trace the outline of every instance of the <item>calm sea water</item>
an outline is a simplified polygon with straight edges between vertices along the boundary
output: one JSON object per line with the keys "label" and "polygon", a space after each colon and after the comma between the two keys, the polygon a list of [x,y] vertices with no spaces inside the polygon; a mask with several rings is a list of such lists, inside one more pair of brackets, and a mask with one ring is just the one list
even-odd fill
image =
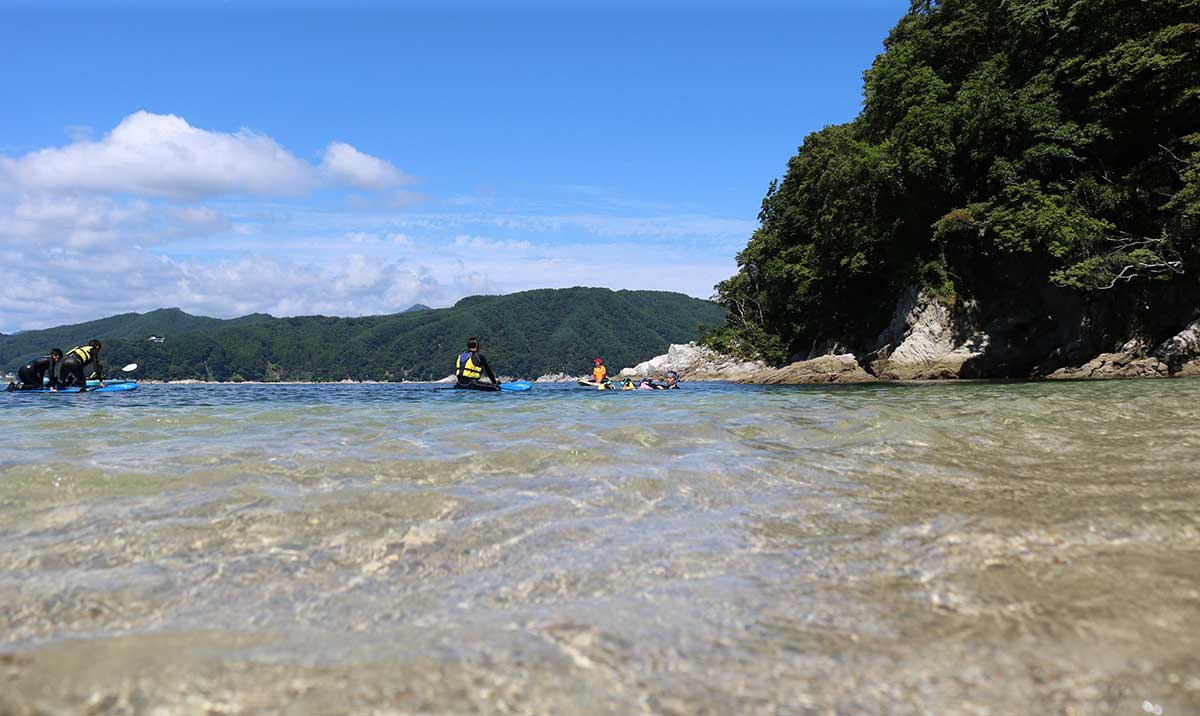
{"label": "calm sea water", "polygon": [[0,395],[0,686],[0,713],[176,714],[495,713],[546,714],[1198,714],[1200,703],[1200,380],[1065,384],[951,384],[848,387],[750,387],[694,384],[673,392],[600,393],[569,386],[538,386],[528,394],[467,394],[403,385],[145,386],[129,395]]}

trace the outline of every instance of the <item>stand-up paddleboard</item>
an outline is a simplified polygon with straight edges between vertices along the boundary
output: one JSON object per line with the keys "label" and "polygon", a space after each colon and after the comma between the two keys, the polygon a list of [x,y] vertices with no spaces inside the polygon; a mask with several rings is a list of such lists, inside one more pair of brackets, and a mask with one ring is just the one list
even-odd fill
{"label": "stand-up paddleboard", "polygon": [[84,390],[78,387],[71,387],[61,388],[56,391],[46,388],[12,391],[18,393],[78,393],[82,392],[93,393],[102,393],[125,392],[137,389],[139,384],[135,381],[119,381],[107,383],[102,387],[89,387]]}
{"label": "stand-up paddleboard", "polygon": [[601,390],[611,389],[615,389],[617,386],[610,381],[608,382],[597,382],[585,379],[581,379],[576,382],[580,385]]}
{"label": "stand-up paddleboard", "polygon": [[455,386],[437,387],[432,390],[436,391],[450,391],[466,393],[472,392],[485,393],[508,392],[523,392],[528,391],[532,388],[532,384],[528,381],[514,381],[500,384],[498,390],[489,383],[481,383],[479,388],[460,388]]}

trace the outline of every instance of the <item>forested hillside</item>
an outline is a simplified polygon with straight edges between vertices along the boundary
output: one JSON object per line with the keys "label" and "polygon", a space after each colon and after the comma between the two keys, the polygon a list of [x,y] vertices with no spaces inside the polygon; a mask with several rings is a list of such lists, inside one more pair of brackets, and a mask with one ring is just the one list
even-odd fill
{"label": "forested hillside", "polygon": [[[314,316],[278,319],[258,314],[228,321],[190,316],[174,309],[113,317],[89,323],[0,337],[0,356],[8,370],[56,345],[66,349],[97,336],[103,341],[106,365],[141,364],[137,376],[152,379],[265,380],[436,380],[453,373],[454,355],[475,335],[494,369],[508,375],[532,377],[551,372],[588,373],[597,355],[613,366],[632,365],[666,351],[667,345],[696,339],[702,328],[722,325],[726,314],[717,304],[667,292],[572,288],[464,298],[451,308],[411,310],[392,315],[349,318]],[[166,337],[162,344],[147,340],[150,335]]]}
{"label": "forested hillside", "polygon": [[[737,348],[779,361],[833,344],[870,352],[904,291],[918,288],[954,311],[970,305],[978,325],[1025,326],[1007,342],[1021,341],[1042,350],[1041,336],[1081,329],[1061,341],[1093,341],[1098,351],[1140,334],[1155,342],[1175,332],[1196,307],[1200,244],[1200,0],[925,0],[917,2],[886,39],[885,50],[864,75],[864,108],[856,120],[810,134],[790,162],[782,182],[772,183],[761,207],[760,226],[738,257],[739,273],[718,285],[720,301],[730,310],[729,326],[709,338],[719,348]],[[1031,348],[1026,362],[1040,360]]]}
{"label": "forested hillside", "polygon": [[26,331],[13,335],[0,335],[0,366],[9,369],[33,356],[44,355],[52,346],[67,350],[92,338],[101,337],[106,343],[121,339],[144,340],[150,336],[180,335],[187,332],[209,330],[222,326],[248,325],[275,319],[265,314],[253,314],[234,319],[226,320],[190,315],[177,308],[165,308],[143,314],[126,313],[84,323],[61,326],[42,330]]}

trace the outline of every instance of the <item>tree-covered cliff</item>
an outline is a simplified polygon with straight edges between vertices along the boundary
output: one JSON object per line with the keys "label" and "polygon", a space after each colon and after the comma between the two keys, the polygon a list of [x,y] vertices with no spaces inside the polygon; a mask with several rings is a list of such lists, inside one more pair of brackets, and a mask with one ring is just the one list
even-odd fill
{"label": "tree-covered cliff", "polygon": [[1200,0],[920,0],[893,30],[864,80],[864,107],[856,120],[810,134],[762,202],[761,224],[738,257],[739,273],[718,285],[719,300],[730,310],[728,327],[709,337],[718,348],[735,346],[780,361],[830,340],[869,350],[906,288],[919,287],[951,307],[974,301],[1011,304],[1050,291],[1083,304],[1103,302],[1125,323],[1138,324],[1197,285],[1200,246]]}

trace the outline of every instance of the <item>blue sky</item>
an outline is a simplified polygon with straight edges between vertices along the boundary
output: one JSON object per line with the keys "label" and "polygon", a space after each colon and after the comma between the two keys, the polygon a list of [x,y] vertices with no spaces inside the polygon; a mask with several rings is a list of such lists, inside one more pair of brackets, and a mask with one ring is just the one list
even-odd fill
{"label": "blue sky", "polygon": [[908,0],[848,0],[837,3],[756,1],[740,3],[527,2],[386,3],[5,3],[0,9],[0,238],[8,258],[0,269],[0,332],[33,328],[167,306],[222,317],[248,313],[357,315],[396,312],[418,302],[444,307],[465,295],[573,285],[672,290],[706,298],[735,268],[734,256],[753,229],[762,195],[808,132],[855,117],[861,104],[861,78]]}

